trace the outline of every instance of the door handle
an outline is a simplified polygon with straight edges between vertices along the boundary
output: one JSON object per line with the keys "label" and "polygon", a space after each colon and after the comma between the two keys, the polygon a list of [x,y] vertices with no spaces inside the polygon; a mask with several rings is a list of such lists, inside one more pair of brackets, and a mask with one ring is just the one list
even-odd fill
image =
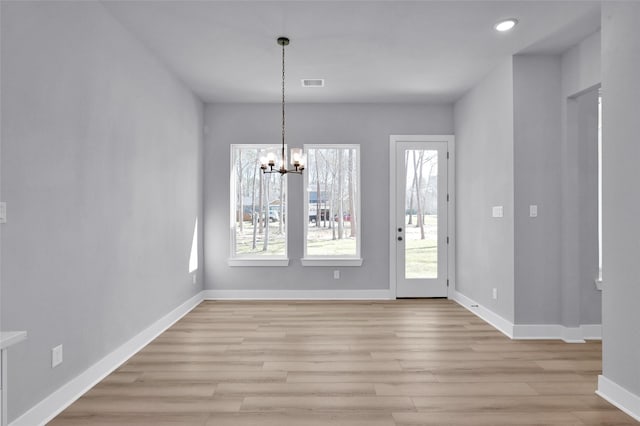
{"label": "door handle", "polygon": [[398,232],[402,232],[403,229],[400,227],[398,228]]}

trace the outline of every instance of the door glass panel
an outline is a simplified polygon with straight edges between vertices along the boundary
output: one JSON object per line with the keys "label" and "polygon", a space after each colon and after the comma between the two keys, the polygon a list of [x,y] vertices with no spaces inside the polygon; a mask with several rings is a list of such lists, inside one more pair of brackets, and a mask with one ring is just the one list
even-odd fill
{"label": "door glass panel", "polygon": [[405,172],[406,176],[405,193],[405,279],[436,279],[438,275],[438,190],[438,150],[405,150]]}

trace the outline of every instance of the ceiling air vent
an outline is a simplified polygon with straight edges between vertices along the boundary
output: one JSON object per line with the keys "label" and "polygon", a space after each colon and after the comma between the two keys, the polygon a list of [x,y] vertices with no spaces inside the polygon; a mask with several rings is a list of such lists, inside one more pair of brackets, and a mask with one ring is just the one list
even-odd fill
{"label": "ceiling air vent", "polygon": [[324,79],[303,79],[301,80],[302,84],[302,87],[324,87]]}

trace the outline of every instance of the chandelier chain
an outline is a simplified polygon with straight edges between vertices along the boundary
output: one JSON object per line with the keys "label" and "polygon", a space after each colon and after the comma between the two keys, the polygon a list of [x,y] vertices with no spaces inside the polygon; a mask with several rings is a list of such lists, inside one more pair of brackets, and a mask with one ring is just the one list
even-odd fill
{"label": "chandelier chain", "polygon": [[282,120],[282,134],[281,163],[278,169],[276,156],[272,153],[261,159],[260,167],[263,173],[279,173],[282,175],[289,173],[301,174],[305,168],[305,157],[302,149],[292,149],[290,158],[293,168],[288,170],[286,163],[285,132],[285,47],[289,44],[290,40],[286,37],[278,37],[277,42],[282,48],[282,89],[281,98],[282,102],[281,106]]}

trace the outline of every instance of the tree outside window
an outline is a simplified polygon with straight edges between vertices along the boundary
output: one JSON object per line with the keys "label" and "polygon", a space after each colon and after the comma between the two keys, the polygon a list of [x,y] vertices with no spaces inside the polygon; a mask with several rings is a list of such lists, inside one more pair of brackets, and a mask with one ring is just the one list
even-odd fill
{"label": "tree outside window", "polygon": [[305,258],[360,258],[360,206],[359,145],[305,145],[307,156],[306,183]]}
{"label": "tree outside window", "polygon": [[260,157],[271,151],[277,151],[281,147],[269,145],[231,145],[231,258],[264,258],[273,257],[282,258],[287,256],[286,196],[287,176],[281,176],[277,174],[263,174],[260,168]]}

